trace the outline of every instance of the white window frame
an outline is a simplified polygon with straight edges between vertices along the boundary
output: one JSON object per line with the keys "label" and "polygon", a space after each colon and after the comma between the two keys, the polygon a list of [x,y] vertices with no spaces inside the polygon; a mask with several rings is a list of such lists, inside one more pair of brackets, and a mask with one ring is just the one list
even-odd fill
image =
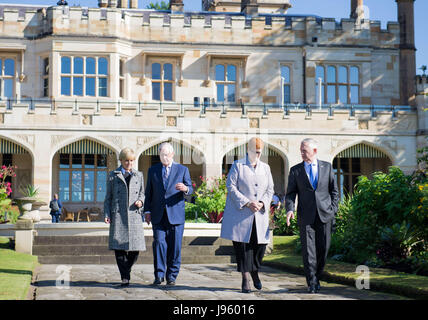
{"label": "white window frame", "polygon": [[[102,98],[106,98],[110,97],[110,71],[111,65],[109,56],[99,55],[89,55],[67,54],[62,54],[59,58],[59,95],[63,97],[85,97]],[[83,81],[82,88],[82,95],[76,95],[72,92],[74,91],[73,84],[73,79],[76,77],[82,77]],[[86,78],[95,78],[95,95],[86,95]],[[62,89],[61,80],[64,76],[70,78],[70,95],[66,95],[62,94]],[[95,58],[95,74],[86,74],[86,58]],[[100,58],[105,58],[107,61],[107,75],[98,74],[98,64]],[[83,58],[83,73],[75,74],[74,71],[74,58]],[[106,96],[99,95],[99,79],[106,78],[107,80],[107,92]],[[70,64],[70,73],[62,73],[62,57],[67,57],[71,59]]]}
{"label": "white window frame", "polygon": [[[16,89],[17,70],[18,66],[17,65],[18,60],[16,54],[12,54],[2,53],[4,54],[0,54],[0,58],[2,61],[0,73],[0,98],[2,99],[6,99],[5,95],[4,94],[4,80],[8,79],[12,79],[13,81],[13,91],[12,98],[13,100],[16,96],[16,92],[17,88]],[[6,59],[10,59],[14,60],[14,74],[15,75],[11,76],[4,75],[5,64],[5,60],[8,60]]]}
{"label": "white window frame", "polygon": [[[176,91],[177,59],[175,58],[158,58],[154,57],[149,59],[148,64],[149,62],[150,73],[151,87],[150,96],[152,102],[158,102],[162,101],[171,102],[176,102]],[[172,83],[172,100],[164,100],[164,83]],[[164,80],[163,72],[164,68],[162,67],[166,64],[172,64],[172,80]],[[152,65],[158,62],[161,66],[161,79],[153,79]],[[153,100],[153,83],[160,83],[160,100]]]}

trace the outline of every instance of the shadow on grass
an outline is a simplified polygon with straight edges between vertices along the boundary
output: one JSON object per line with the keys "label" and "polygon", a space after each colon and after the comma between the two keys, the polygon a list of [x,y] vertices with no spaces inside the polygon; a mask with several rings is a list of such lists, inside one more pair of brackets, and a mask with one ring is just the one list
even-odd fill
{"label": "shadow on grass", "polygon": [[32,271],[27,270],[23,270],[7,269],[0,269],[0,273],[14,274],[27,275],[31,275],[33,274]]}

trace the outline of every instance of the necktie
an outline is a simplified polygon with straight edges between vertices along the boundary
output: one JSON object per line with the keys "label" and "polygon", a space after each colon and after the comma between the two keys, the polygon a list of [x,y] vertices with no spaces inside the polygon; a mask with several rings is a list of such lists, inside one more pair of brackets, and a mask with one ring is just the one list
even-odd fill
{"label": "necktie", "polygon": [[164,167],[165,171],[164,170],[163,182],[165,187],[166,187],[168,179],[169,173],[168,171],[169,167]]}
{"label": "necktie", "polygon": [[317,184],[316,177],[314,176],[312,168],[313,164],[310,164],[309,173],[310,182],[313,187],[314,190],[316,190]]}

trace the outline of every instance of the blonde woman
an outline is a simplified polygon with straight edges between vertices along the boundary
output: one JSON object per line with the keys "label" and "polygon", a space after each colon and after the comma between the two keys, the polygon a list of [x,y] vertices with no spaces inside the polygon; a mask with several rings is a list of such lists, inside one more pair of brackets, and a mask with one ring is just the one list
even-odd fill
{"label": "blonde woman", "polygon": [[122,165],[109,173],[107,184],[107,190],[104,205],[104,210],[105,222],[110,224],[109,235],[109,249],[115,251],[115,255],[122,281],[121,286],[124,287],[129,286],[131,268],[138,258],[139,251],[146,251],[142,214],[142,207],[144,203],[144,183],[142,174],[134,169],[135,155],[133,150],[129,148],[125,148],[120,152],[119,159]]}
{"label": "blonde woman", "polygon": [[247,156],[234,162],[229,172],[226,185],[228,192],[221,230],[221,237],[232,240],[235,251],[237,263],[237,270],[242,273],[242,292],[247,293],[251,292],[249,281],[250,274],[256,289],[261,290],[262,286],[258,273],[265,252],[266,246],[269,242],[269,215],[270,205],[274,191],[274,186],[270,168],[268,164],[264,163],[260,159],[264,143],[260,138],[253,138],[248,142]]}

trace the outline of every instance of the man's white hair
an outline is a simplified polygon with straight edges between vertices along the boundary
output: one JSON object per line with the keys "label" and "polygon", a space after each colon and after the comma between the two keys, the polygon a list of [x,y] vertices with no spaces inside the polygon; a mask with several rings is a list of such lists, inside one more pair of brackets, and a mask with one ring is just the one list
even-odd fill
{"label": "man's white hair", "polygon": [[311,138],[306,138],[302,140],[301,144],[306,144],[312,149],[318,149],[318,142],[315,140]]}
{"label": "man's white hair", "polygon": [[159,154],[161,153],[162,149],[166,148],[166,152],[169,154],[174,152],[173,146],[168,142],[165,142],[161,143],[158,149]]}

